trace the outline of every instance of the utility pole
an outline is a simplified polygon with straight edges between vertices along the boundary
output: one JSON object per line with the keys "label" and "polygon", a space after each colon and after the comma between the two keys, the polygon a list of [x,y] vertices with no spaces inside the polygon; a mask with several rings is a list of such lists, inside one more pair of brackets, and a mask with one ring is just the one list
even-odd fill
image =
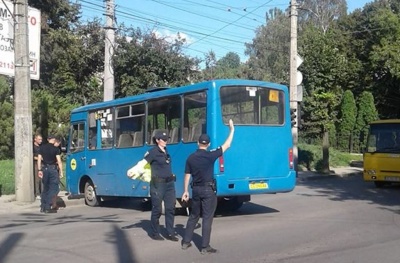
{"label": "utility pole", "polygon": [[114,99],[114,76],[113,63],[112,61],[114,52],[115,42],[115,29],[114,25],[115,11],[115,7],[114,0],[106,0],[105,9],[106,7],[106,15],[105,13],[106,18],[105,35],[105,51],[104,74],[104,101],[106,101]]}
{"label": "utility pole", "polygon": [[28,0],[16,0],[14,3],[15,22],[14,27],[14,47],[15,75],[14,84],[15,88],[14,95],[14,108],[15,114],[14,118],[15,152],[15,192],[17,201],[30,202],[34,202],[33,173],[33,153],[32,130],[31,90],[30,79],[29,39],[28,34]]}
{"label": "utility pole", "polygon": [[[297,79],[297,68],[298,64],[297,59],[297,22],[298,18],[297,9],[297,4],[296,0],[291,0],[290,7],[290,108],[295,110],[299,115],[298,103],[297,84],[298,86]],[[297,173],[298,167],[298,146],[297,148],[298,140],[298,123],[292,127],[293,146],[293,150],[294,166]]]}

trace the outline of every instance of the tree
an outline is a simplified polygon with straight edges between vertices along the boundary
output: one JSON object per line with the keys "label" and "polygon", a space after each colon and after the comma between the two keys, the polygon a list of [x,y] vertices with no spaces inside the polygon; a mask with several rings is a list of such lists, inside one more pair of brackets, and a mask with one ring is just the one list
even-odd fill
{"label": "tree", "polygon": [[114,67],[115,73],[116,92],[115,97],[122,97],[142,93],[147,89],[152,87],[179,86],[186,84],[193,80],[197,79],[198,72],[197,71],[199,60],[185,56],[182,50],[182,46],[185,40],[178,38],[171,44],[166,38],[160,37],[152,31],[148,31],[144,32],[140,29],[126,28],[122,26],[120,30],[121,34],[116,40],[118,48],[115,51]]}
{"label": "tree", "polygon": [[323,33],[326,33],[332,24],[340,17],[346,14],[347,8],[347,4],[346,0],[304,0],[299,7],[299,17],[298,21],[300,25],[308,24],[321,29]]}
{"label": "tree", "polygon": [[217,61],[215,52],[211,50],[206,54],[205,59],[205,68],[203,71],[204,79],[207,80],[215,79],[215,73]]}
{"label": "tree", "polygon": [[324,172],[329,172],[329,133],[335,134],[335,125],[337,118],[338,106],[340,102],[343,88],[346,84],[346,65],[347,61],[344,53],[341,48],[342,44],[340,41],[341,30],[332,29],[325,33],[314,27],[308,27],[302,34],[300,43],[300,49],[305,58],[301,70],[304,76],[303,82],[306,92],[304,103],[303,126],[303,132],[306,137],[322,138],[323,160],[321,170]]}
{"label": "tree", "polygon": [[289,19],[282,10],[277,8],[269,10],[267,17],[267,21],[265,26],[260,26],[256,31],[256,35],[252,43],[246,43],[246,49],[245,54],[249,56],[247,64],[251,70],[245,71],[247,74],[246,78],[271,81],[281,83],[289,83],[289,77],[290,29]]}
{"label": "tree", "polygon": [[239,55],[233,52],[228,52],[225,56],[218,60],[215,67],[215,75],[214,77],[218,79],[225,78],[238,78],[240,75],[241,66],[240,59]]}
{"label": "tree", "polygon": [[375,107],[374,98],[372,94],[368,91],[364,91],[358,101],[358,112],[355,125],[355,132],[354,149],[359,152],[365,148],[366,142],[366,136],[368,132],[368,125],[370,122],[378,119],[378,113]]}
{"label": "tree", "polygon": [[217,62],[217,66],[220,67],[225,68],[236,69],[240,67],[240,59],[239,55],[233,52],[228,52],[226,55],[219,60]]}
{"label": "tree", "polygon": [[6,77],[0,76],[0,132],[2,135],[0,138],[0,160],[6,159],[10,159],[14,158],[14,109],[12,97],[11,86]]}
{"label": "tree", "polygon": [[352,152],[352,145],[353,133],[355,125],[357,113],[357,109],[355,99],[353,94],[349,89],[344,92],[343,98],[341,102],[339,114],[338,129],[338,149],[344,151]]}
{"label": "tree", "polygon": [[368,4],[362,9],[357,10],[341,21],[341,26],[345,28],[351,38],[349,45],[353,54],[359,65],[355,79],[358,85],[354,92],[356,96],[360,95],[363,91],[369,91],[373,94],[377,109],[379,111],[381,118],[400,118],[400,100],[399,96],[400,90],[400,57],[398,53],[400,46],[400,3],[397,1],[377,0]]}

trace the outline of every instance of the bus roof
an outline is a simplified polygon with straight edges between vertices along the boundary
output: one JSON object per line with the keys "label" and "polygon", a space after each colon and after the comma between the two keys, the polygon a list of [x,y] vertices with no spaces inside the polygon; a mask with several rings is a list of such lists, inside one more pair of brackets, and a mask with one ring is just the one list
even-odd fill
{"label": "bus roof", "polygon": [[383,120],[379,120],[370,122],[370,125],[379,124],[397,123],[400,123],[400,119],[387,119]]}
{"label": "bus roof", "polygon": [[109,101],[100,102],[86,105],[73,109],[71,113],[75,113],[100,108],[110,107],[111,106],[131,103],[136,101],[138,102],[149,99],[160,97],[160,95],[165,96],[174,95],[179,94],[183,92],[189,92],[204,89],[211,86],[234,85],[246,85],[263,86],[270,87],[281,90],[287,90],[287,87],[281,84],[269,82],[253,80],[233,79],[219,79],[217,80],[206,81],[194,84],[178,87],[151,88],[148,92],[141,94],[117,99]]}

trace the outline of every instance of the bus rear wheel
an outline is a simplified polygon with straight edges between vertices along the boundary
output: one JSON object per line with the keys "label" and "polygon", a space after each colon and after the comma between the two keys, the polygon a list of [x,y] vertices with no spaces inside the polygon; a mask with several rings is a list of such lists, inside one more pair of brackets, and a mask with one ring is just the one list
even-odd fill
{"label": "bus rear wheel", "polygon": [[238,210],[243,205],[243,201],[241,200],[237,197],[233,197],[227,198],[221,198],[218,200],[218,204],[217,209],[222,212],[233,212]]}
{"label": "bus rear wheel", "polygon": [[84,190],[85,204],[92,207],[99,206],[100,202],[100,199],[97,197],[94,185],[93,184],[91,181],[87,181],[89,182],[86,182]]}

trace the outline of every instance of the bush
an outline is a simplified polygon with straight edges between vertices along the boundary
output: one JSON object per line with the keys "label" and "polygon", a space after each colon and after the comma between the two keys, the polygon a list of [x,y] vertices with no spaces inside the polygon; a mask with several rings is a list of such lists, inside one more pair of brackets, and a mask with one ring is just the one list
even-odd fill
{"label": "bush", "polygon": [[[299,169],[303,167],[308,170],[313,170],[320,171],[322,167],[322,145],[316,145],[304,144],[302,143],[298,145],[298,161]],[[352,161],[362,161],[362,155],[358,154],[352,154],[344,152],[341,152],[331,147],[329,150],[330,160],[330,167],[350,166]]]}

